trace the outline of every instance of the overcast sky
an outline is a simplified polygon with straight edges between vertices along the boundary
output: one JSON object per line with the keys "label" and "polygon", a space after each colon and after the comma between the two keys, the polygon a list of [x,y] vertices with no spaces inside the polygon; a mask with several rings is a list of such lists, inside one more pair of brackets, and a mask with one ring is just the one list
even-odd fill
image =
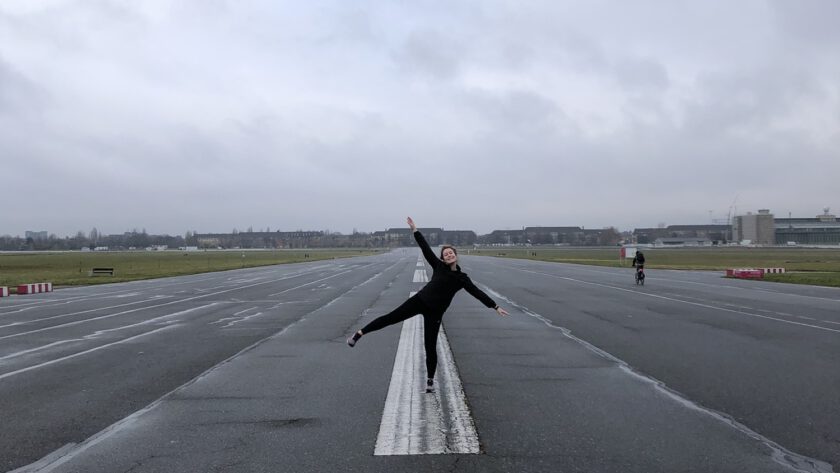
{"label": "overcast sky", "polygon": [[371,231],[403,226],[408,214],[421,226],[488,231],[526,226],[651,227],[661,224],[703,224],[726,218],[733,204],[739,214],[767,207],[778,216],[814,217],[827,205],[840,214],[840,3],[834,0],[700,1],[374,1],[78,0],[1,0],[0,21],[0,234],[23,235],[25,230],[45,230],[63,237],[95,227],[105,234],[145,228],[149,233],[226,232],[236,229]]}

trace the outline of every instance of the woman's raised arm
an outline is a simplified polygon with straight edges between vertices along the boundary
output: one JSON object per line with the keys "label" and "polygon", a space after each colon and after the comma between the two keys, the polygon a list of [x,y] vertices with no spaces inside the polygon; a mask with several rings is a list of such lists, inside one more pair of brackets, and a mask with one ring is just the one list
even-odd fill
{"label": "woman's raised arm", "polygon": [[421,232],[418,231],[411,217],[407,217],[407,221],[415,239],[425,258],[434,269],[444,264],[437,256],[436,256],[423,236]]}

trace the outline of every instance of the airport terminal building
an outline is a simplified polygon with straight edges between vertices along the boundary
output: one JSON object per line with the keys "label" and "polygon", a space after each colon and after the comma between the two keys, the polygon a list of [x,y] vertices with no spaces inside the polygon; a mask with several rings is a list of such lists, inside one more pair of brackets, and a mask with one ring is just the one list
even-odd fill
{"label": "airport terminal building", "polygon": [[829,214],[829,209],[824,209],[824,213],[813,218],[779,218],[774,220],[775,232],[775,244],[780,245],[796,244],[801,245],[833,245],[840,244],[840,222],[835,215]]}
{"label": "airport terminal building", "polygon": [[756,213],[749,212],[745,215],[733,216],[731,225],[673,225],[661,228],[638,228],[633,231],[633,237],[637,243],[659,246],[707,246],[731,242],[770,246],[777,245],[840,245],[840,220],[825,207],[824,214],[811,218],[777,218],[767,209],[761,209]]}

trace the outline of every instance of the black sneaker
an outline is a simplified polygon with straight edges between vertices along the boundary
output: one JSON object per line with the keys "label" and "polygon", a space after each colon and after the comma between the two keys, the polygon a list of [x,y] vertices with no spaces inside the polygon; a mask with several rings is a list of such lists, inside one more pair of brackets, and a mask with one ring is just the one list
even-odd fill
{"label": "black sneaker", "polygon": [[435,392],[434,381],[432,378],[428,378],[426,383],[426,387],[425,392],[428,393],[433,393]]}
{"label": "black sneaker", "polygon": [[356,343],[361,337],[358,332],[357,332],[347,339],[347,343],[350,347],[354,347]]}

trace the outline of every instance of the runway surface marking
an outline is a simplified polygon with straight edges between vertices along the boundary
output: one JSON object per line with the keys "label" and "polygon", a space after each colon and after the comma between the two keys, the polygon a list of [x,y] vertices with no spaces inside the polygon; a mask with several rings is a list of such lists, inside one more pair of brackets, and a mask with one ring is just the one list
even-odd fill
{"label": "runway surface marking", "polygon": [[[153,298],[122,304],[102,307],[80,311],[68,313],[52,316],[15,322],[3,325],[0,325],[0,328],[4,328],[14,326],[30,324],[43,321],[50,320],[88,313],[112,309],[149,302],[153,302],[158,300],[162,297],[153,297]],[[164,297],[175,297],[173,296],[161,296]]]}
{"label": "runway surface marking", "polygon": [[[189,313],[198,311],[216,305],[216,303],[211,303],[206,305],[200,306],[138,322],[132,324],[99,330],[80,338],[75,338],[55,341],[45,345],[9,354],[2,357],[0,361],[14,358],[63,344],[73,342],[82,342],[96,339],[104,334],[145,325],[165,323],[169,325],[179,322],[179,320],[166,320],[174,317],[178,317]],[[61,361],[72,358],[77,355],[67,356],[17,371],[12,373],[22,372],[52,364],[57,361]],[[78,354],[88,353],[96,350],[86,350]],[[111,343],[103,346],[110,346],[116,343]]]}
{"label": "runway surface marking", "polygon": [[[272,280],[239,286],[225,290],[219,291],[213,294],[205,294],[181,299],[161,304],[134,309],[120,312],[67,323],[9,335],[0,336],[0,340],[10,338],[17,337],[59,328],[76,325],[93,321],[105,319],[139,311],[151,309],[179,303],[188,302],[194,300],[206,298],[217,295],[247,288],[258,286],[293,278],[294,276],[288,276]],[[307,283],[270,295],[271,296],[280,294],[312,284],[348,273],[348,270],[314,281]],[[370,265],[366,265],[361,267],[363,268]]]}
{"label": "runway surface marking", "polygon": [[[29,465],[24,466],[9,473],[29,473],[35,471],[39,473],[47,473],[80,456],[103,441],[123,430],[133,428],[139,419],[144,415],[152,411],[175,393],[181,391],[211,375],[214,371],[264,343],[280,338],[288,331],[310,316],[333,304],[342,297],[377,278],[396,265],[395,263],[381,272],[375,274],[367,280],[353,287],[332,301],[306,314],[298,320],[291,323],[281,330],[244,348],[238,352],[206,370],[199,375],[160,397],[147,406],[114,423],[80,443],[70,443],[63,446],[37,461]],[[168,326],[157,330],[164,330],[174,326]],[[153,333],[150,332],[137,337]]]}
{"label": "runway surface marking", "polygon": [[[478,436],[466,400],[444,328],[440,329],[437,348],[439,359],[438,371],[435,382],[436,388],[434,393],[425,393],[425,358],[423,350],[424,338],[422,316],[415,316],[403,322],[400,339],[374,453],[375,456],[430,454],[480,454]],[[411,291],[410,296],[417,294]]]}
{"label": "runway surface marking", "polygon": [[572,334],[571,330],[562,326],[558,325],[548,318],[531,310],[486,286],[482,284],[480,286],[485,292],[517,309],[526,315],[540,321],[550,328],[558,330],[565,336],[607,360],[616,363],[622,371],[635,378],[651,385],[657,390],[683,406],[706,415],[731,427],[745,435],[766,445],[771,451],[771,457],[776,463],[789,467],[795,471],[814,473],[833,473],[832,465],[819,460],[793,452],[772,440],[756,432],[727,414],[706,407],[687,398],[682,394],[670,388],[663,382],[653,377],[638,371],[625,361],[602,349]]}
{"label": "runway surface marking", "polygon": [[50,365],[64,361],[112,346],[124,343],[162,331],[176,327],[176,325],[169,325],[134,336],[77,353],[25,368],[0,375],[0,380],[19,374]]}
{"label": "runway surface marking", "polygon": [[654,294],[613,286],[606,284],[592,282],[530,270],[525,270],[516,268],[520,271],[553,277],[559,279],[621,291],[648,297],[656,298],[691,305],[743,315],[771,320],[794,325],[802,326],[814,329],[832,332],[836,333],[840,333],[840,329],[836,329],[809,324],[758,314],[695,302]]}
{"label": "runway surface marking", "polygon": [[[677,283],[690,284],[710,287],[720,289],[743,291],[752,291],[768,293],[778,295],[835,302],[840,302],[839,298],[824,297],[788,292],[760,287],[748,287],[751,282],[743,281],[736,281],[747,283],[745,284],[717,284],[705,282],[693,281],[676,278],[663,278],[647,275],[646,280],[653,281],[665,281],[671,283]],[[576,267],[575,272],[584,272],[621,278],[627,278],[626,274],[613,271]],[[709,273],[701,271],[675,270],[655,269],[656,273],[673,273],[682,275],[693,272],[702,273]],[[816,286],[811,286],[830,291],[838,288]],[[526,271],[515,266],[511,260],[512,264],[505,267]],[[553,264],[568,265],[568,263],[549,263]],[[493,263],[502,266],[497,261]],[[724,279],[722,275],[719,279]],[[731,282],[736,283],[733,279]]]}

